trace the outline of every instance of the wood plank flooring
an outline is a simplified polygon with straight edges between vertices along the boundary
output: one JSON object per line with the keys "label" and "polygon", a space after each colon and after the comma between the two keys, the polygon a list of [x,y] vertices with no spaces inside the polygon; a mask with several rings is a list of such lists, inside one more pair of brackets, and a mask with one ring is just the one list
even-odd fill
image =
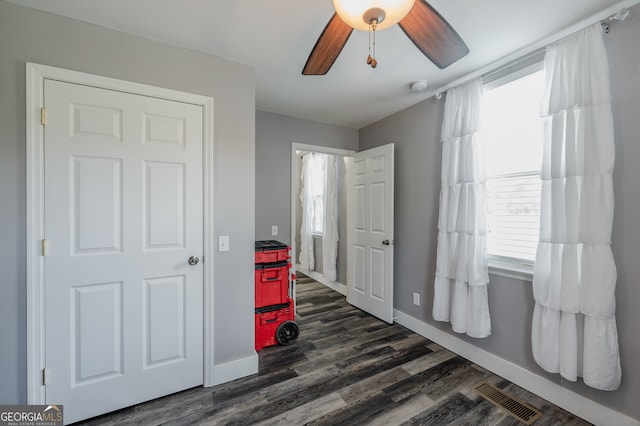
{"label": "wood plank flooring", "polygon": [[258,374],[210,388],[195,388],[79,423],[86,425],[333,425],[518,425],[522,423],[475,393],[471,388],[480,381],[486,380],[544,413],[534,425],[589,425],[585,421],[518,387],[397,324],[389,325],[347,304],[342,295],[306,277],[300,276],[297,287],[299,338],[293,345],[268,347],[259,352],[260,370]]}

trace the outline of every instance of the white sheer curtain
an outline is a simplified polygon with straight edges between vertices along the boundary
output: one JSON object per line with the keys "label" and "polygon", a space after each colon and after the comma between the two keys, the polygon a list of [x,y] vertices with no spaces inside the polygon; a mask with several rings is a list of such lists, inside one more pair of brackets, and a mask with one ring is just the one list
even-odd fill
{"label": "white sheer curtain", "polygon": [[485,174],[483,148],[479,136],[483,87],[481,80],[477,79],[467,84],[447,91],[442,129],[442,161],[440,204],[438,228],[437,264],[434,291],[433,316],[434,320],[451,322],[453,331],[478,338],[487,337],[492,333],[487,294],[488,268],[486,241]]}
{"label": "white sheer curtain", "polygon": [[615,156],[613,122],[610,100],[608,62],[600,23],[548,47],[545,58],[545,73],[546,85],[543,107],[545,135],[542,169],[542,187],[540,237],[536,258],[533,283],[535,305],[532,323],[532,347],[534,359],[546,371],[560,374],[568,380],[575,381],[580,375],[588,386],[603,390],[615,390],[620,386],[621,374],[615,313],[615,291],[617,272],[610,246],[614,202],[612,176]]}
{"label": "white sheer curtain", "polygon": [[322,249],[323,255],[322,259],[323,267],[323,274],[329,281],[336,281],[337,277],[337,270],[336,265],[337,261],[338,237],[337,182],[337,159],[335,155],[326,155],[326,173],[325,196],[324,233]]}
{"label": "white sheer curtain", "polygon": [[313,231],[313,222],[314,200],[312,188],[313,182],[313,153],[307,153],[302,158],[302,188],[300,196],[302,209],[302,221],[300,233],[301,242],[299,262],[302,269],[310,271],[314,269],[315,265],[314,251],[312,231]]}

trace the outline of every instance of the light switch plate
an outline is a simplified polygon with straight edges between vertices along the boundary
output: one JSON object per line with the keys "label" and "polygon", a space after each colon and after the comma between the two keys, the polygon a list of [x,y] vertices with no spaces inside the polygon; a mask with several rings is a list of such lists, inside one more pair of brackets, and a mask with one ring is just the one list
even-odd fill
{"label": "light switch plate", "polygon": [[272,228],[271,235],[273,236],[277,236],[278,234],[278,227],[277,225],[273,225]]}
{"label": "light switch plate", "polygon": [[413,295],[413,304],[417,306],[420,306],[420,294],[416,292],[414,292]]}
{"label": "light switch plate", "polygon": [[229,236],[219,236],[219,250],[220,252],[224,252],[229,251]]}

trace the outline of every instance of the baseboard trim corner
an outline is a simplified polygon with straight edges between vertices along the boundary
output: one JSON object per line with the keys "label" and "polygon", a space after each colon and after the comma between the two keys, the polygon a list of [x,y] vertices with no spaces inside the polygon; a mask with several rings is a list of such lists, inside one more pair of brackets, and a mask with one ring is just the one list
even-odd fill
{"label": "baseboard trim corner", "polygon": [[347,286],[341,282],[327,280],[323,275],[315,271],[309,271],[301,268],[299,264],[296,265],[296,270],[308,276],[318,282],[326,286],[343,295],[343,296],[347,296]]}
{"label": "baseboard trim corner", "polygon": [[238,359],[214,366],[214,379],[213,386],[231,381],[257,373],[259,370],[259,359],[258,355],[256,352],[248,357]]}
{"label": "baseboard trim corner", "polygon": [[591,423],[599,425],[640,426],[640,421],[634,419],[585,397],[555,383],[524,368],[468,343],[454,336],[400,311],[394,309],[394,313],[397,323],[417,333],[439,345],[457,354],[531,392],[576,415]]}

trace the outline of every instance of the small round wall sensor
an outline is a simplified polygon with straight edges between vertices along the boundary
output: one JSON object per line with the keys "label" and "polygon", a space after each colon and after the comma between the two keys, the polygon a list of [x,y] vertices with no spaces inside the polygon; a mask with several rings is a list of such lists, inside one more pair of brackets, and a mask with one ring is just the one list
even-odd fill
{"label": "small round wall sensor", "polygon": [[411,91],[416,92],[422,91],[426,90],[427,86],[427,81],[425,80],[421,80],[413,82],[410,85]]}

